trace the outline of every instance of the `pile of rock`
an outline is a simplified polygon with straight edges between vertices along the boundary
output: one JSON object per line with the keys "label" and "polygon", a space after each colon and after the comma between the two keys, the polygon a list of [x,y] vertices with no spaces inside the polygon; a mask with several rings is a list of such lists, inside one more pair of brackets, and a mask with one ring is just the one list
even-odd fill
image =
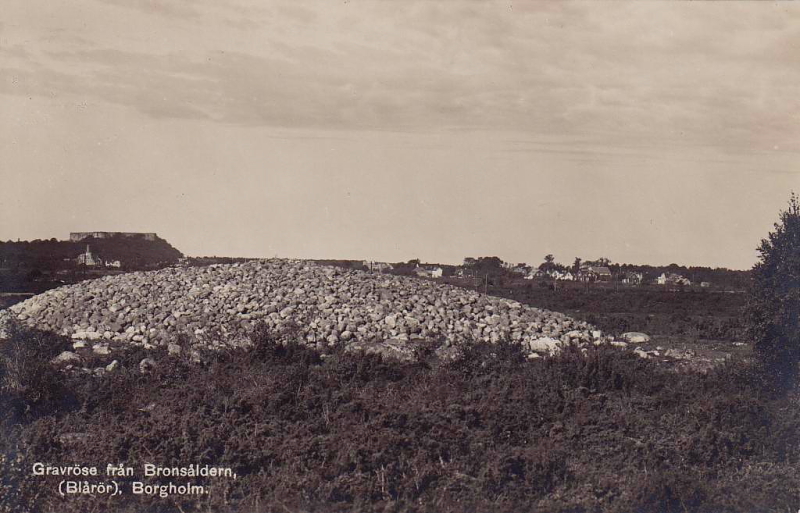
{"label": "pile of rock", "polygon": [[71,336],[77,344],[91,344],[96,353],[118,345],[133,344],[149,348],[161,346],[177,353],[183,348],[218,348],[248,344],[248,334],[260,323],[277,336],[298,339],[319,349],[339,344],[365,349],[374,344],[388,344],[400,350],[414,340],[437,339],[446,347],[474,340],[496,342],[505,339],[521,344],[529,354],[554,353],[563,343],[601,343],[612,340],[590,325],[559,313],[533,308],[510,300],[482,295],[473,291],[409,277],[377,274],[316,265],[308,262],[275,259],[238,264],[188,268],[175,268],[110,276],[52,290],[11,307],[9,312],[22,324]]}

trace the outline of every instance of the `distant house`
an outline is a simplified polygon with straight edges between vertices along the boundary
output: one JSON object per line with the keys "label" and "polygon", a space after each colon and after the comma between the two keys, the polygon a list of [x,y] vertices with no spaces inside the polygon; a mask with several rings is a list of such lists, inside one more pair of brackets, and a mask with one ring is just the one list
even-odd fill
{"label": "distant house", "polygon": [[369,270],[369,271],[383,273],[383,272],[393,270],[394,268],[390,263],[382,262],[369,261],[365,260],[361,264]]}
{"label": "distant house", "polygon": [[516,274],[527,275],[530,273],[530,267],[525,265],[517,265],[511,268],[511,272]]}
{"label": "distant house", "polygon": [[443,269],[440,267],[423,267],[417,266],[414,271],[418,277],[437,278],[441,278],[443,275]]}
{"label": "distant house", "polygon": [[121,268],[121,262],[118,260],[114,260],[116,261],[106,261],[105,264],[106,267],[119,268]]}
{"label": "distant house", "polygon": [[580,271],[578,273],[578,279],[585,282],[604,281],[611,281],[612,277],[611,270],[605,266],[586,265],[581,267]]}
{"label": "distant house", "polygon": [[569,271],[554,271],[551,275],[554,279],[561,281],[575,281],[575,275]]}
{"label": "distant house", "polygon": [[628,272],[624,274],[622,279],[622,283],[627,284],[634,285],[638,285],[642,283],[644,277],[643,273],[637,272]]}
{"label": "distant house", "polygon": [[542,278],[549,275],[546,272],[540,269],[535,269],[530,272],[526,277],[526,279],[529,279]]}
{"label": "distant house", "polygon": [[89,267],[102,266],[103,262],[100,258],[93,254],[91,252],[89,245],[86,246],[86,251],[75,259],[77,264]]}
{"label": "distant house", "polygon": [[674,273],[662,273],[656,280],[657,285],[673,285],[690,286],[691,284],[690,280],[678,274]]}
{"label": "distant house", "polygon": [[709,288],[711,287],[711,283],[706,281],[702,282],[701,281],[700,286],[703,288]]}
{"label": "distant house", "polygon": [[597,281],[610,281],[612,278],[612,274],[609,268],[604,266],[593,266],[589,268],[597,277]]}

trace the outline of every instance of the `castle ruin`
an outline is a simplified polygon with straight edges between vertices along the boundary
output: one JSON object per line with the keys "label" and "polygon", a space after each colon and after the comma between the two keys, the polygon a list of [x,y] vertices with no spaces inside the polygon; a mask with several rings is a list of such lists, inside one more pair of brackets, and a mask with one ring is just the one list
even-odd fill
{"label": "castle ruin", "polygon": [[70,232],[70,242],[78,242],[91,237],[97,239],[108,239],[116,237],[131,238],[138,238],[150,241],[155,241],[157,237],[157,233],[127,232]]}

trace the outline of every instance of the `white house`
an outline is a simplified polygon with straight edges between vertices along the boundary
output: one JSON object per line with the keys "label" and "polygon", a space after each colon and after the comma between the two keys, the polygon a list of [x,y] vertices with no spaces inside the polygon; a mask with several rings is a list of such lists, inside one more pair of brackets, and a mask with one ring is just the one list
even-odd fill
{"label": "white house", "polygon": [[656,279],[657,285],[677,285],[690,286],[692,281],[678,274],[672,273],[667,274],[663,273]]}
{"label": "white house", "polygon": [[575,276],[569,271],[554,271],[551,276],[556,280],[565,281],[575,281]]}
{"label": "white house", "polygon": [[415,271],[416,275],[420,277],[437,278],[441,278],[443,275],[443,269],[440,267],[432,267],[434,268],[416,266]]}
{"label": "white house", "polygon": [[76,262],[80,265],[83,265],[89,267],[99,266],[103,265],[103,261],[99,258],[91,253],[89,245],[87,245],[85,253],[81,254],[76,258]]}

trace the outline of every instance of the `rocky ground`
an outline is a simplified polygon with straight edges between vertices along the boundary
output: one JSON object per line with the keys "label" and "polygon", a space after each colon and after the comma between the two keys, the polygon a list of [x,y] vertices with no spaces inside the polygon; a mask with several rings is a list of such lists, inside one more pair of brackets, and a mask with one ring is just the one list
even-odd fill
{"label": "rocky ground", "polygon": [[555,312],[525,306],[517,302],[415,278],[376,274],[315,265],[307,262],[275,259],[228,265],[168,269],[111,276],[54,289],[11,307],[5,314],[21,324],[73,337],[76,349],[90,348],[99,355],[128,344],[149,348],[163,347],[172,352],[247,344],[247,335],[260,323],[279,336],[301,337],[306,343],[321,349],[341,344],[350,349],[378,350],[404,356],[417,340],[440,340],[444,351],[470,339],[496,342],[504,338],[520,344],[534,358],[541,353],[551,353],[564,343],[610,342],[622,346],[588,324]]}

